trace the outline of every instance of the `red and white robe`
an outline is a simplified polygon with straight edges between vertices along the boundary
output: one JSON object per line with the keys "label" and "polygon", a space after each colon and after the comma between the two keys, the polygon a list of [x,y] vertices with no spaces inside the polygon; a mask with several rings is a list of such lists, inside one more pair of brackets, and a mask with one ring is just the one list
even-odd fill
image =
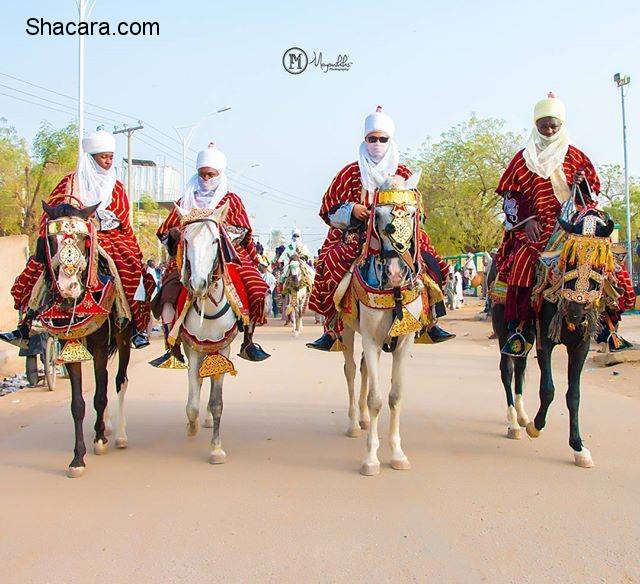
{"label": "red and white robe", "polygon": [[[129,202],[124,186],[120,181],[116,181],[113,191],[111,202],[106,210],[113,212],[121,224],[117,228],[98,232],[97,237],[99,244],[114,262],[123,286],[125,295],[129,304],[137,332],[144,332],[148,325],[150,309],[148,301],[135,301],[134,296],[140,282],[140,277],[143,276],[147,300],[150,299],[155,287],[152,277],[143,268],[142,254],[129,220]],[[32,256],[28,261],[26,268],[17,278],[11,290],[16,309],[27,307],[33,288],[45,267]],[[73,192],[74,172],[63,178],[54,189],[47,200],[48,204],[54,206],[65,201],[65,194]],[[44,213],[40,222],[40,237],[46,236],[45,230],[47,217]]]}
{"label": "red and white robe", "polygon": [[[536,271],[536,264],[541,252],[544,251],[554,230],[562,206],[555,194],[550,179],[544,179],[527,168],[523,155],[523,151],[519,151],[512,160],[500,180],[496,192],[503,197],[508,229],[504,233],[503,240],[496,256],[498,279],[507,284],[507,295],[505,304],[505,319],[510,320],[530,320],[534,318],[533,310],[530,299]],[[588,182],[593,192],[597,194],[600,190],[600,183],[596,170],[587,156],[574,146],[569,146],[563,165],[564,172],[568,185],[572,184],[574,174],[579,170],[584,170]],[[627,270],[623,267],[617,275],[618,285],[625,291],[618,302],[621,311],[632,308],[635,303],[635,295]],[[534,217],[540,223],[541,233],[539,241],[531,242],[526,235],[524,228],[526,221]]]}
{"label": "red and white robe", "polygon": [[[234,246],[241,263],[237,268],[236,272],[245,290],[248,300],[250,321],[255,324],[262,324],[266,323],[265,308],[265,297],[269,291],[269,287],[265,282],[258,269],[258,256],[252,237],[252,229],[244,206],[239,196],[230,192],[221,199],[216,208],[220,207],[229,202],[229,208],[224,223],[229,226],[239,227],[245,230],[245,236],[239,241],[234,241]],[[162,239],[173,227],[180,227],[180,216],[175,207],[159,228],[157,232],[158,237]],[[164,280],[171,276],[171,271],[176,271],[175,263],[171,262]]]}
{"label": "red and white robe", "polygon": [[[325,329],[331,328],[336,312],[333,297],[338,285],[362,250],[360,235],[357,230],[348,231],[332,226],[329,217],[338,206],[347,203],[354,203],[370,205],[370,201],[362,200],[363,190],[358,162],[353,162],[342,169],[333,180],[323,198],[319,215],[329,226],[329,231],[320,252],[316,265],[316,274],[309,304],[310,308],[325,317]],[[448,265],[437,253],[431,244],[427,233],[421,230],[420,235],[420,251],[429,253],[437,260],[443,282],[448,274]],[[411,175],[411,171],[403,165],[399,165],[396,174],[406,179]],[[337,322],[337,332],[341,331],[341,324]]]}

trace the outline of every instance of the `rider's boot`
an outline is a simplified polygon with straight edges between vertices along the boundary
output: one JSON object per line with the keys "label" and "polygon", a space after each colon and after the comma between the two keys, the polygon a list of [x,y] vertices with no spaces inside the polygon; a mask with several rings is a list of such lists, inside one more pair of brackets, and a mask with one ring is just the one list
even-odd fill
{"label": "rider's boot", "polygon": [[513,357],[526,357],[533,346],[534,340],[529,332],[526,331],[526,327],[527,321],[508,321],[508,328],[510,335],[501,350],[501,353]]}
{"label": "rider's boot", "polygon": [[596,343],[606,343],[609,351],[612,352],[618,352],[626,349],[633,348],[633,344],[628,341],[618,334],[617,329],[617,325],[613,323],[610,315],[605,312],[602,319],[601,318],[602,327],[596,339]]}
{"label": "rider's boot", "polygon": [[136,349],[140,349],[150,345],[150,342],[147,334],[144,330],[140,332],[135,332],[131,339],[132,346]]}
{"label": "rider's boot", "polygon": [[325,332],[321,337],[314,341],[306,344],[306,347],[326,352],[331,352],[342,351],[344,347],[342,343],[342,340],[336,329],[338,329],[338,321],[337,317],[333,317],[325,322]]}
{"label": "rider's boot", "polygon": [[149,364],[157,368],[182,369],[186,367],[184,355],[182,353],[179,341],[176,341],[173,346],[169,344],[168,338],[170,331],[170,325],[165,323],[163,325],[163,329],[165,344],[165,353],[159,357],[150,361]]}
{"label": "rider's boot", "polygon": [[36,311],[29,308],[26,312],[18,327],[13,331],[4,333],[0,333],[0,340],[7,342],[17,347],[25,349],[28,347],[32,322],[37,315]]}
{"label": "rider's boot", "polygon": [[239,355],[242,358],[250,361],[257,362],[262,361],[270,357],[270,355],[264,351],[260,345],[253,342],[253,335],[255,327],[253,323],[245,327],[244,332],[244,336]]}

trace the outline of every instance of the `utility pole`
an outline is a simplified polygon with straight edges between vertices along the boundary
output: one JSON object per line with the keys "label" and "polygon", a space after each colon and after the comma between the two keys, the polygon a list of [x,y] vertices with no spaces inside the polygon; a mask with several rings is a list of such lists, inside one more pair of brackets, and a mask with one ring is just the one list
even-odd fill
{"label": "utility pole", "polygon": [[[84,35],[78,35],[79,40],[78,67],[78,160],[83,155],[82,142],[84,131]],[[96,0],[76,0],[78,11],[78,21],[83,22],[88,19],[95,5]]]}
{"label": "utility pole", "polygon": [[634,284],[632,245],[631,220],[631,211],[628,172],[627,134],[625,103],[625,88],[630,82],[630,76],[618,73],[614,74],[614,81],[619,89],[620,87],[622,114],[623,136],[624,181],[626,208],[627,254],[627,266],[632,284]]}
{"label": "utility pole", "polygon": [[143,129],[142,122],[139,121],[137,126],[129,127],[125,125],[122,129],[114,129],[113,135],[127,133],[127,194],[129,199],[130,209],[130,222],[133,229],[133,193],[131,181],[132,181],[132,136],[135,131]]}

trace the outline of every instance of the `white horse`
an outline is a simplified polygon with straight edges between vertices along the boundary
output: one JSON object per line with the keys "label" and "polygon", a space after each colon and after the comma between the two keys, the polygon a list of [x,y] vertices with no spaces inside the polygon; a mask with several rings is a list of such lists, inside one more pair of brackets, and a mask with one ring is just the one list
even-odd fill
{"label": "white horse", "polygon": [[[189,394],[186,408],[188,436],[195,436],[199,430],[199,414],[202,379],[201,368],[207,356],[206,352],[198,349],[198,343],[220,343],[219,354],[228,359],[230,352],[230,346],[237,333],[236,317],[227,299],[222,274],[219,223],[224,220],[229,206],[225,205],[206,216],[191,221],[188,214],[178,207],[178,212],[186,220],[182,235],[183,249],[182,282],[189,292],[190,307],[184,318],[180,335],[188,361]],[[213,428],[209,463],[220,464],[225,462],[226,454],[221,445],[220,424],[223,407],[222,393],[224,374],[210,377],[210,393],[204,427]]]}
{"label": "white horse", "polygon": [[[313,281],[313,275],[308,275],[311,269],[301,265],[301,261],[297,256],[293,256],[286,269],[284,276],[284,284],[283,288],[286,292],[288,299],[288,304],[286,309],[291,315],[292,328],[293,332],[296,337],[302,332],[303,326],[303,317],[308,304],[309,295],[309,291]],[[311,282],[306,281],[310,278]],[[304,270],[307,270],[306,275]]]}
{"label": "white horse", "polygon": [[[380,463],[377,453],[379,446],[378,421],[382,403],[382,397],[379,370],[381,350],[392,350],[392,371],[391,388],[388,398],[390,410],[390,428],[389,441],[391,448],[391,468],[398,470],[408,470],[411,466],[408,458],[402,450],[399,424],[405,365],[414,343],[415,331],[390,338],[389,333],[397,314],[395,306],[387,308],[371,308],[358,300],[358,319],[349,323],[346,319],[343,337],[345,365],[344,369],[349,395],[349,425],[346,435],[352,437],[360,436],[360,429],[368,429],[366,456],[359,471],[368,477],[380,473]],[[388,205],[375,206],[375,222],[384,252],[381,257],[387,258],[376,264],[382,285],[381,290],[388,291],[408,285],[421,288],[422,284],[416,280],[408,264],[394,253],[394,246],[388,234],[389,226],[394,220],[392,213],[395,207]],[[360,394],[357,402],[354,388],[356,366],[354,355],[355,331],[362,336],[361,383]],[[394,180],[387,190],[412,193],[418,179],[403,181],[394,176]],[[416,298],[403,306],[410,316],[419,319],[423,307],[421,294],[417,294]],[[412,224],[418,209],[416,205],[407,204],[404,208],[408,213]],[[412,245],[418,245],[415,231],[412,236]]]}

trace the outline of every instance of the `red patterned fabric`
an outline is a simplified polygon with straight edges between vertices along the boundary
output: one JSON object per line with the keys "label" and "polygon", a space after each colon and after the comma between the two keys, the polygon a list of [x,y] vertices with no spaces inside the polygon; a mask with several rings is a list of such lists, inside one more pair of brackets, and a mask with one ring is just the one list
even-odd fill
{"label": "red patterned fabric", "polygon": [[[507,200],[514,201],[522,206],[523,210],[509,210],[521,220],[530,214],[534,214],[541,227],[541,236],[538,242],[531,242],[526,236],[523,224],[505,232],[502,243],[496,256],[498,278],[508,285],[505,317],[511,320],[526,320],[530,313],[520,300],[524,293],[517,288],[531,289],[534,283],[536,264],[540,254],[545,248],[552,234],[561,211],[561,204],[555,195],[550,179],[544,179],[528,169],[523,156],[523,151],[519,151],[512,160],[502,177],[496,190],[497,194],[507,197],[507,193],[517,193],[517,196],[509,196]],[[587,156],[574,146],[569,146],[563,165],[568,185],[572,185],[574,173],[581,169],[585,171],[587,181],[596,195],[600,190],[600,183],[596,170]],[[618,283],[624,290],[624,305],[628,306],[632,294],[635,302],[635,296],[625,268],[618,275]]]}
{"label": "red patterned fabric", "polygon": [[[252,229],[244,206],[239,196],[230,192],[225,195],[218,204],[218,208],[228,202],[229,208],[224,224],[242,228],[247,231],[245,236],[240,242],[235,244],[235,248],[241,262],[240,266],[236,266],[232,269],[238,274],[248,298],[250,318],[253,324],[264,324],[266,321],[264,300],[269,290],[268,286],[261,276],[258,270],[258,257],[252,237]],[[156,232],[161,239],[170,229],[180,226],[180,216],[175,207]]]}
{"label": "red patterned fabric", "polygon": [[[329,230],[315,266],[316,274],[309,304],[310,308],[325,317],[325,325],[331,325],[331,321],[336,314],[333,296],[340,282],[361,251],[361,246],[358,233],[353,231],[346,231],[330,226],[329,215],[333,208],[347,202],[369,204],[367,200],[363,200],[363,190],[358,162],[353,162],[342,169],[333,180],[323,198],[319,215],[329,226]],[[420,230],[420,250],[428,252],[437,259],[444,281],[448,273],[448,265],[439,256],[431,244],[428,235]],[[399,164],[397,174],[406,179],[411,175],[411,170]]]}
{"label": "red patterned fabric", "polygon": [[[116,229],[98,232],[98,242],[115,263],[134,319],[136,330],[141,332],[146,330],[149,318],[149,302],[140,302],[133,299],[142,274],[148,300],[152,297],[155,287],[154,279],[143,269],[141,252],[129,220],[129,203],[124,186],[120,181],[116,181],[111,202],[107,209],[115,214],[121,225]],[[16,309],[27,306],[33,288],[44,267],[32,257],[30,258],[24,271],[18,276],[11,290]],[[72,192],[75,173],[71,173],[63,178],[48,198],[48,204],[55,205],[64,202],[65,194]],[[40,236],[44,236],[47,217],[44,213],[40,222]]]}

